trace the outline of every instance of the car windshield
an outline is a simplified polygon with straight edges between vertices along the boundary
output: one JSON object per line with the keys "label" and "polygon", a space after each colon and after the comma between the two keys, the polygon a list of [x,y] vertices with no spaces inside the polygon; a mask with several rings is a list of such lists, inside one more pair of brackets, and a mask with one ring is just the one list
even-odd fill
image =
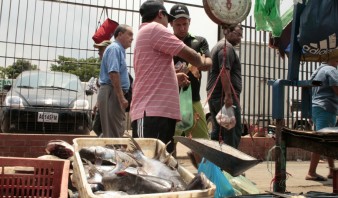
{"label": "car windshield", "polygon": [[82,86],[77,76],[71,74],[63,73],[57,73],[37,72],[29,72],[23,74],[19,76],[17,80],[16,87],[21,88],[31,88],[37,89],[35,88],[56,89],[61,89],[73,91],[82,91]]}

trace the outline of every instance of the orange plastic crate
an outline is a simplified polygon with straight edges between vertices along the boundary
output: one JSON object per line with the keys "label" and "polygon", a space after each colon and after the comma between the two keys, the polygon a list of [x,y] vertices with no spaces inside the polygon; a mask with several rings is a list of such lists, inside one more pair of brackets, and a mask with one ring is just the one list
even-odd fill
{"label": "orange plastic crate", "polygon": [[68,197],[68,189],[69,167],[70,162],[67,160],[49,160],[34,158],[0,157],[0,197],[9,197],[13,198],[18,197],[44,197],[59,198]]}

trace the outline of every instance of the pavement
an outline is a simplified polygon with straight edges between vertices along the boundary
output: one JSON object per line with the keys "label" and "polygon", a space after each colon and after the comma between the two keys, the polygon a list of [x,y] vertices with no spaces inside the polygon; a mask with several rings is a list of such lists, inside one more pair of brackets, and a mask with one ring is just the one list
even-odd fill
{"label": "pavement", "polygon": [[[297,194],[306,193],[313,191],[328,193],[333,193],[332,180],[331,178],[326,181],[321,181],[323,182],[305,180],[306,175],[309,167],[310,161],[287,161],[286,166],[286,170],[289,175],[286,180],[286,191],[288,192]],[[275,173],[275,161],[265,161],[253,167],[245,172],[245,177],[254,183],[261,193],[266,193],[266,191],[273,191],[273,181]],[[179,143],[178,142],[177,149],[177,159],[181,165],[187,169],[191,172],[195,174],[197,173],[197,169],[192,165],[186,153],[190,150],[187,147]],[[323,176],[327,176],[329,172],[328,166],[327,162],[323,161],[318,164],[317,173]],[[335,162],[337,168],[337,162]]]}

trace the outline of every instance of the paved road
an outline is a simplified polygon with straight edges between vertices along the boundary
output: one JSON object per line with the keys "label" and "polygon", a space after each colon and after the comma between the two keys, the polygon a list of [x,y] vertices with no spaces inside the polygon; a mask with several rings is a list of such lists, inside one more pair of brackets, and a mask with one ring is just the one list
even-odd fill
{"label": "paved road", "polygon": [[[309,165],[309,161],[288,161],[286,167],[286,171],[290,174],[286,181],[286,191],[293,193],[306,193],[310,191],[316,191],[329,193],[333,193],[332,178],[324,182],[311,181],[305,180],[305,176],[307,173]],[[273,191],[271,182],[274,177],[274,162],[263,162],[245,172],[246,177],[251,181],[256,184],[256,186],[260,191],[261,193],[265,193],[265,191]],[[177,158],[181,165],[182,165],[186,168],[193,173],[197,173],[197,171],[192,165],[186,154],[189,149],[181,144],[178,144],[177,151]],[[328,167],[327,162],[319,163],[317,173],[322,175],[326,177],[329,171]],[[336,168],[338,164],[336,161]]]}

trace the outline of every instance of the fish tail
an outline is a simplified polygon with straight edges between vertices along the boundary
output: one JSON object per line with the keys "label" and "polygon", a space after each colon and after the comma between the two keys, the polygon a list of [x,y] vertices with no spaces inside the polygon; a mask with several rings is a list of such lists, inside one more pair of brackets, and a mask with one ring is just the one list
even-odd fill
{"label": "fish tail", "polygon": [[125,134],[126,136],[130,138],[130,143],[131,141],[130,146],[132,147],[133,151],[140,150],[143,155],[143,152],[140,146],[130,134],[126,133]]}

